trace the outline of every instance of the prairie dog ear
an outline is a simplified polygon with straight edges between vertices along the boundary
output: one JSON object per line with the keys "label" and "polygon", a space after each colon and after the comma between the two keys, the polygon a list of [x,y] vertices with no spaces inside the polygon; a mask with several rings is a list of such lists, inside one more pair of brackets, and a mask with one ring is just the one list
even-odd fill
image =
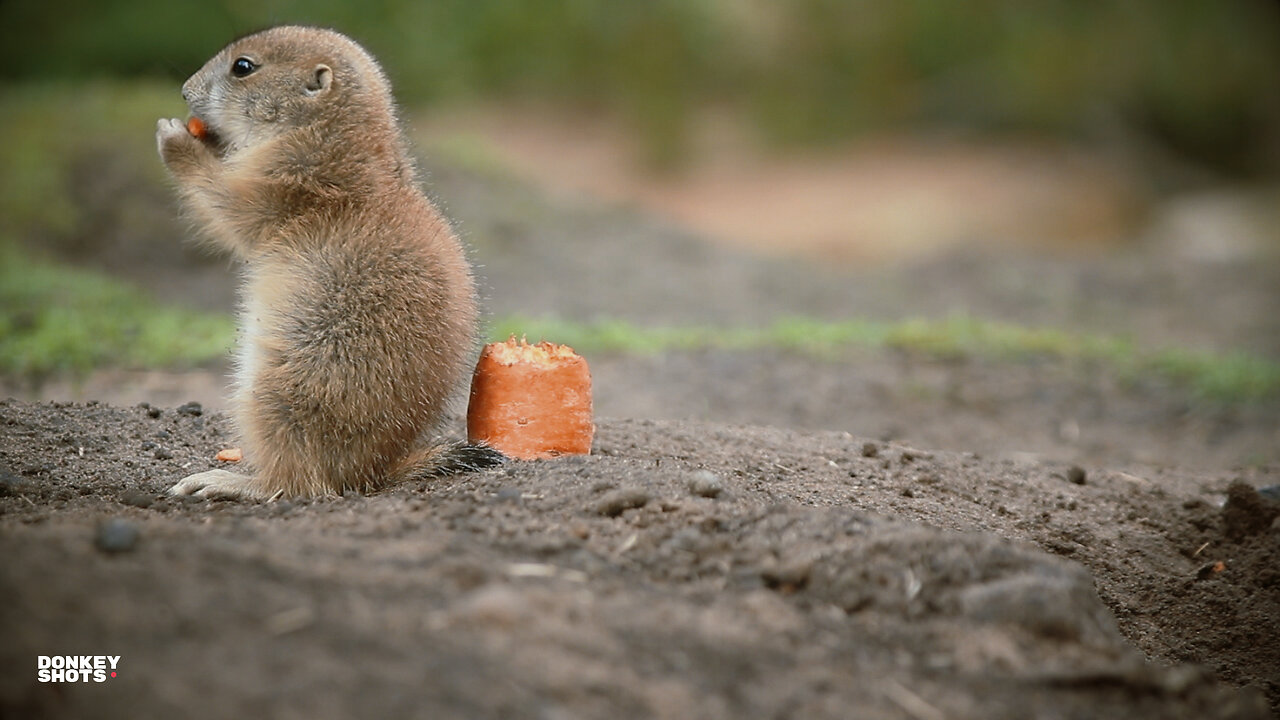
{"label": "prairie dog ear", "polygon": [[317,64],[314,69],[305,86],[305,91],[308,96],[316,96],[324,93],[328,91],[332,85],[333,75],[331,68],[324,64]]}

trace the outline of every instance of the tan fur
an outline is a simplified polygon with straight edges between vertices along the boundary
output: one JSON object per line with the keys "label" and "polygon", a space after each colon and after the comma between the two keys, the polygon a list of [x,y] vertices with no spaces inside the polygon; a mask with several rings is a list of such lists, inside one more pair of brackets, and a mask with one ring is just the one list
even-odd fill
{"label": "tan fur", "polygon": [[[160,155],[176,182],[185,207],[208,240],[243,260],[246,272],[241,311],[242,337],[232,409],[235,426],[251,476],[216,470],[192,476],[175,485],[171,493],[260,498],[313,495],[374,487],[429,470],[441,451],[422,444],[425,435],[438,429],[449,398],[465,376],[477,322],[473,283],[464,252],[446,221],[417,188],[412,160],[397,121],[389,85],[375,61],[353,41],[333,31],[282,26],[240,39],[221,51],[183,85],[183,95],[210,135],[197,141],[178,119],[161,120],[156,131]],[[232,64],[243,56],[257,67],[243,78],[233,75]]]}

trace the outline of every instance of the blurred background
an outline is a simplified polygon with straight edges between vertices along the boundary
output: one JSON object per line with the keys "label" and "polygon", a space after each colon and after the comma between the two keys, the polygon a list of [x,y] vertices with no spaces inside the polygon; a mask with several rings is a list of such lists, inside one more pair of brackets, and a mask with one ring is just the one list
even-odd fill
{"label": "blurred background", "polygon": [[[1272,0],[1137,0],[1123,3],[1017,0],[863,2],[855,0],[543,0],[128,2],[8,0],[0,15],[0,390],[23,397],[173,404],[194,398],[218,407],[233,333],[235,268],[189,244],[153,145],[155,118],[186,116],[178,85],[232,38],[280,22],[331,26],[353,36],[381,60],[396,90],[407,128],[423,157],[424,180],[473,250],[489,314],[487,334],[549,334],[595,353],[602,412],[832,428],[973,448],[1009,445],[1082,457],[1184,459],[1180,446],[1209,463],[1274,461],[1280,433],[1280,5]],[[1142,442],[1105,440],[1119,426],[1142,428]]]}

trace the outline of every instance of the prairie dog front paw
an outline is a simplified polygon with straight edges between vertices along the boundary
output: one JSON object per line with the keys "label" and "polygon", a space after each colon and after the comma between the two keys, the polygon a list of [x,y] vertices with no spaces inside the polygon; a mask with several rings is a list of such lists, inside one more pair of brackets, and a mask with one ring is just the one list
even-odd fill
{"label": "prairie dog front paw", "polygon": [[199,140],[192,136],[184,122],[175,118],[164,118],[157,121],[156,138],[158,152],[162,160],[171,171],[178,172],[198,162],[202,155],[207,155],[208,151]]}

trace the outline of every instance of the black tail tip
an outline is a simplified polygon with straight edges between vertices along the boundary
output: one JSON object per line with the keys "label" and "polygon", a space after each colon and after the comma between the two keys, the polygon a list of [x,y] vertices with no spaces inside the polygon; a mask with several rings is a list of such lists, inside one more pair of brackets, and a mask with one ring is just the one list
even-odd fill
{"label": "black tail tip", "polygon": [[476,471],[494,467],[504,464],[509,460],[507,456],[487,444],[481,443],[460,442],[450,447],[440,459],[440,463],[436,469],[435,475],[449,475]]}

